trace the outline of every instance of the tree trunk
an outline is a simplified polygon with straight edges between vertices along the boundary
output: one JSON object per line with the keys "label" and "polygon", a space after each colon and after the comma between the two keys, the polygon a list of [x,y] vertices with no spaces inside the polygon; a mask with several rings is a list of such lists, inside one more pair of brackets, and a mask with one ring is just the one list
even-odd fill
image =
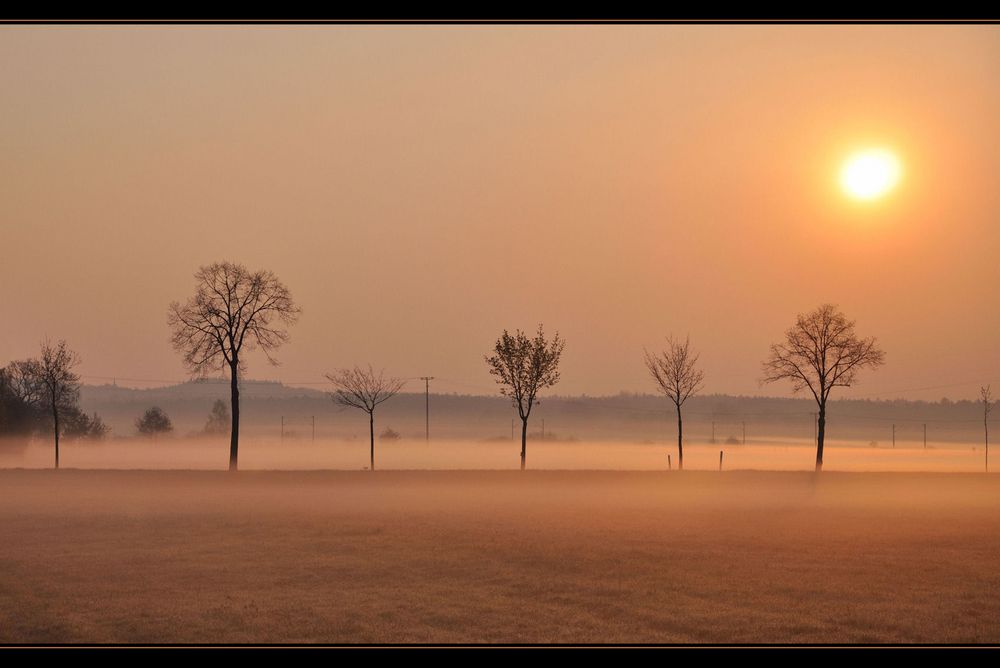
{"label": "tree trunk", "polygon": [[681,408],[679,404],[676,405],[677,412],[678,434],[678,454],[679,456],[678,461],[679,463],[678,470],[683,470],[683,460],[682,437],[682,425]]}
{"label": "tree trunk", "polygon": [[817,436],[817,453],[815,470],[819,473],[822,469],[823,463],[823,453],[825,430],[825,403],[819,406]]}
{"label": "tree trunk", "polygon": [[373,471],[375,470],[374,450],[374,425],[373,412],[370,412],[370,470]]}
{"label": "tree trunk", "polygon": [[238,449],[239,427],[240,410],[239,405],[238,370],[238,359],[234,356],[231,366],[231,438],[229,468],[230,471],[236,471],[238,467]]}
{"label": "tree trunk", "polygon": [[522,418],[522,437],[521,460],[521,470],[524,471],[526,466],[526,439],[527,425],[528,423],[527,418]]}
{"label": "tree trunk", "polygon": [[55,392],[51,392],[51,399],[54,422],[55,459],[55,469],[59,469],[59,416],[57,402],[56,404]]}

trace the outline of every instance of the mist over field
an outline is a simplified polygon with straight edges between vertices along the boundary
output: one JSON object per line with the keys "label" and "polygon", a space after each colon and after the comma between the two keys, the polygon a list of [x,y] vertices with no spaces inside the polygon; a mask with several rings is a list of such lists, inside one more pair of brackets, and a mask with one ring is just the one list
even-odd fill
{"label": "mist over field", "polygon": [[443,643],[495,642],[746,643],[928,642],[993,643],[1000,641],[1000,576],[994,556],[1000,551],[1000,477],[967,474],[748,472],[474,471],[282,472],[2,471],[0,519],[0,642]]}
{"label": "mist over field", "polygon": [[[80,443],[63,446],[61,468],[96,469],[222,470],[226,469],[229,443],[202,439],[136,439],[118,439],[96,444]],[[829,442],[826,468],[833,471],[983,472],[984,454],[982,446],[952,443],[924,449],[920,443],[898,442],[896,448],[875,448],[865,442]],[[676,444],[581,441],[565,443],[528,442],[527,468],[541,470],[588,470],[663,471],[677,467]],[[376,470],[517,470],[520,442],[447,440],[426,444],[422,439],[403,442],[376,442],[375,450]],[[241,470],[322,470],[353,471],[366,470],[369,465],[369,443],[365,440],[285,440],[247,438],[241,445]],[[721,451],[724,470],[771,470],[808,471],[814,467],[815,448],[800,442],[773,439],[766,444],[730,445],[685,445],[685,469],[718,471]],[[34,441],[29,446],[0,448],[0,468],[46,469],[52,467],[52,445]],[[999,463],[991,453],[991,466]]]}

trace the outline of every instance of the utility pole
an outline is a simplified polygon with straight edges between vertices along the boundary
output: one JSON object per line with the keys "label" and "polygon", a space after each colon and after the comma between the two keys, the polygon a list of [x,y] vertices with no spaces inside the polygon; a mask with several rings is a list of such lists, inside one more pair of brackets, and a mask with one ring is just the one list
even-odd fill
{"label": "utility pole", "polygon": [[420,379],[425,381],[425,418],[426,440],[429,444],[429,381],[434,379],[434,377],[420,377]]}
{"label": "utility pole", "polygon": [[985,388],[981,388],[981,395],[984,405],[984,426],[985,448],[985,470],[988,474],[989,469],[988,467],[989,463],[988,454],[989,447],[988,430],[988,417],[993,407],[991,400],[992,399],[990,387],[988,384]]}

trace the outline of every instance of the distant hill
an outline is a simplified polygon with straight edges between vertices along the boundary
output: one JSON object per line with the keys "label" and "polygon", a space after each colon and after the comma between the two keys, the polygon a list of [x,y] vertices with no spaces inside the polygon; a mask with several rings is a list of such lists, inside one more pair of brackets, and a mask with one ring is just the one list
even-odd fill
{"label": "distant hill", "polygon": [[[545,396],[533,412],[529,429],[540,437],[544,419],[546,437],[561,439],[669,442],[676,437],[676,419],[672,404],[659,395],[622,393],[609,396]],[[893,423],[898,441],[921,441],[926,423],[929,441],[978,441],[982,439],[982,406],[973,401],[833,400],[829,406],[828,438],[874,441],[883,446],[891,445]],[[810,398],[788,398],[706,395],[692,398],[684,407],[685,434],[693,442],[711,442],[714,425],[715,441],[742,440],[745,428],[747,441],[763,437],[792,438],[809,444],[813,440],[815,404]],[[338,409],[323,390],[288,386],[272,381],[244,381],[241,385],[243,430],[247,437],[280,437],[284,416],[286,437],[311,437],[314,417],[317,438],[352,438],[366,433],[367,421],[361,411]],[[179,436],[202,430],[215,399],[229,400],[229,384],[222,378],[149,389],[136,389],[111,385],[83,386],[80,401],[85,411],[99,413],[118,437],[135,434],[134,419],[153,404],[167,411]],[[431,432],[434,438],[458,438],[478,440],[510,438],[513,409],[504,397],[449,394],[430,394]],[[378,428],[391,427],[409,441],[425,437],[425,395],[421,392],[403,393],[382,405],[376,414]]]}

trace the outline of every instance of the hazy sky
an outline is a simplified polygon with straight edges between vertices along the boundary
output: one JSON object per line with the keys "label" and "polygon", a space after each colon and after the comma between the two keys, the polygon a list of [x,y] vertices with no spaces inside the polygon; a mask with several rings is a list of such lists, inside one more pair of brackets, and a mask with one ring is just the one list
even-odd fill
{"label": "hazy sky", "polygon": [[[86,383],[113,377],[169,381],[186,375],[168,340],[167,306],[192,294],[197,266],[225,259],[275,271],[304,310],[276,369],[252,356],[248,376],[318,384],[327,369],[367,361],[401,376],[435,375],[435,390],[487,394],[495,387],[482,359],[503,328],[559,330],[567,342],[559,394],[650,391],[641,349],[661,344],[666,333],[689,334],[706,369],[706,392],[789,394],[787,385],[758,388],[760,362],[799,312],[833,301],[884,345],[888,363],[841,396],[973,397],[981,383],[1000,383],[1000,187],[1000,26],[648,26],[214,26],[0,27],[0,363],[36,354],[42,337],[65,338],[80,354]],[[837,182],[839,166],[853,148],[892,147],[903,161],[904,179],[887,199],[863,205],[843,197]]]}

